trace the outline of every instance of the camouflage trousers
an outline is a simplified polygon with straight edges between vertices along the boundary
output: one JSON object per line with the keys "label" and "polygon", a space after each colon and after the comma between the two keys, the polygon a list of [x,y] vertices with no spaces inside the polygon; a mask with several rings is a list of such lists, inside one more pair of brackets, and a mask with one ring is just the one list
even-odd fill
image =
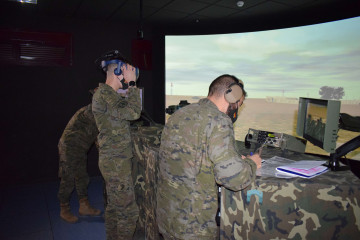
{"label": "camouflage trousers", "polygon": [[161,236],[162,236],[164,240],[182,240],[171,235],[166,233],[162,233]]}
{"label": "camouflage trousers", "polygon": [[99,168],[105,181],[107,196],[107,203],[105,211],[105,225],[107,240],[131,240],[134,234],[139,213],[138,207],[135,200],[134,187],[131,171],[132,167],[132,153],[131,148],[127,148],[122,152],[102,152],[100,149],[99,160]]}
{"label": "camouflage trousers", "polygon": [[76,191],[79,199],[86,198],[88,197],[87,189],[89,182],[89,177],[87,171],[87,155],[79,153],[67,153],[60,151],[59,172],[59,177],[61,178],[60,183],[58,195],[59,202],[63,204],[69,203],[74,187],[76,187]]}
{"label": "camouflage trousers", "polygon": [[196,236],[192,235],[184,235],[180,238],[178,238],[170,234],[163,230],[164,231],[160,231],[161,235],[162,236],[164,240],[197,240],[218,240],[220,239],[218,235],[219,234],[215,234],[215,236],[211,237]]}

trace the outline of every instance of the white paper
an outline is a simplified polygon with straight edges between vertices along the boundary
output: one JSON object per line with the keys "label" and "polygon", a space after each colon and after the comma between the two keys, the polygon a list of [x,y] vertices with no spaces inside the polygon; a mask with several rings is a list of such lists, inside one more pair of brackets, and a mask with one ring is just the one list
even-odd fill
{"label": "white paper", "polygon": [[326,161],[321,161],[315,160],[317,161],[311,160],[300,160],[302,161],[297,161],[293,163],[287,164],[289,165],[283,165],[280,167],[288,167],[302,169],[308,170],[312,168],[320,166],[328,162]]}
{"label": "white paper", "polygon": [[289,167],[302,169],[307,170],[316,167],[320,166],[328,161],[320,160],[303,160],[297,161],[277,156],[271,157],[273,158],[263,160],[262,162],[262,166],[261,168],[257,170],[257,176],[266,177],[288,178],[300,177],[299,176],[299,175],[283,172],[276,170],[279,167]]}
{"label": "white paper", "polygon": [[319,175],[328,171],[328,167],[322,165],[327,162],[325,161],[320,161],[306,160],[302,160],[290,164],[284,165],[282,165],[276,168],[276,170],[282,173],[290,174],[294,174],[304,178],[311,178],[315,176]]}

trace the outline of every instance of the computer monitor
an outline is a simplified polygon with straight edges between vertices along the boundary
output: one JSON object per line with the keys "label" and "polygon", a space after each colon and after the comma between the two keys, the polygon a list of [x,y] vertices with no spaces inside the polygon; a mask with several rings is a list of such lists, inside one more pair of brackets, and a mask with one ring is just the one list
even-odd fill
{"label": "computer monitor", "polygon": [[[350,152],[360,147],[360,135],[348,141],[337,148],[336,147],[337,134],[340,127],[343,129],[348,129],[347,126],[341,126],[340,121],[341,114],[340,113],[340,101],[308,98],[299,98],[299,102],[296,133],[310,142],[330,153],[329,162],[328,166],[335,171],[347,170],[350,165],[350,169],[360,178],[358,161],[351,161],[350,159],[346,159],[345,164],[346,166],[340,167],[340,159]],[[358,131],[357,126],[354,130]]]}
{"label": "computer monitor", "polygon": [[339,126],[340,108],[341,102],[336,100],[331,100],[308,98],[299,98],[299,103],[297,121],[297,126],[296,133],[316,146],[320,147],[330,154],[335,153],[336,149],[336,142],[338,135]]}

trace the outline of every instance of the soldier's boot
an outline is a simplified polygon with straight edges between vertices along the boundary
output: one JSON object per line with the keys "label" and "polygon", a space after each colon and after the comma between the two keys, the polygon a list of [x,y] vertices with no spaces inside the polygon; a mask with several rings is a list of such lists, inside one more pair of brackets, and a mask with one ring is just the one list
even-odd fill
{"label": "soldier's boot", "polygon": [[84,199],[80,199],[79,202],[80,207],[79,208],[79,213],[80,215],[93,216],[97,216],[101,214],[101,212],[100,210],[95,208],[91,206],[87,198],[82,198]]}
{"label": "soldier's boot", "polygon": [[77,217],[71,213],[70,206],[69,204],[60,204],[60,217],[64,220],[69,223],[76,223],[78,221],[78,217]]}

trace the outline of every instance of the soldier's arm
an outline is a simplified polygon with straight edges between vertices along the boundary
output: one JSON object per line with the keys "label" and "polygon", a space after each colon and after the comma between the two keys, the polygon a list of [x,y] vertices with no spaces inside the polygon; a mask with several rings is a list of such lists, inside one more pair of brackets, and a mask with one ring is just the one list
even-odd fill
{"label": "soldier's arm", "polygon": [[124,99],[120,95],[115,92],[110,94],[104,98],[108,105],[111,109],[111,114],[113,117],[122,119],[127,120],[135,120],[139,118],[141,113],[140,96],[140,90],[137,88],[129,88],[128,93],[128,97]]}
{"label": "soldier's arm", "polygon": [[99,93],[97,94],[95,93],[92,99],[92,105],[91,103],[92,112],[94,116],[100,113],[104,113],[106,110],[106,105],[102,100],[102,98],[100,94]]}
{"label": "soldier's arm", "polygon": [[216,123],[211,135],[209,145],[209,156],[214,165],[214,174],[217,183],[231,190],[236,191],[240,190],[248,186],[256,177],[256,164],[250,159],[242,159],[236,149],[233,127],[231,121],[228,119],[223,119]]}

